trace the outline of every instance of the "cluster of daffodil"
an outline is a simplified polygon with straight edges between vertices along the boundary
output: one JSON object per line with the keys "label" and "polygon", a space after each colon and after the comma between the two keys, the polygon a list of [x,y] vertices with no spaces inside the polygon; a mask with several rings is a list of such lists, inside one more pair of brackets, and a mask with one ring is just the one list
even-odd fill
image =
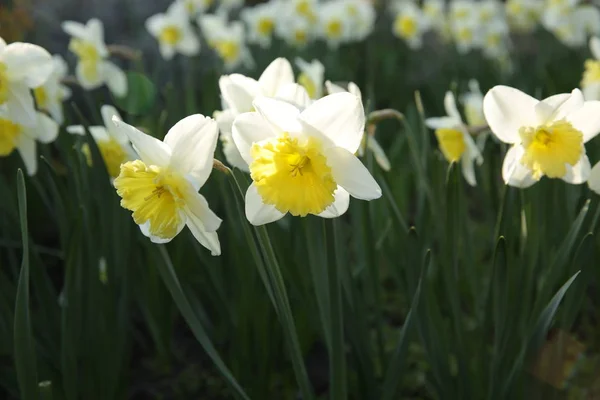
{"label": "cluster of daffodil", "polygon": [[588,36],[600,33],[600,12],[595,6],[588,4],[578,4],[579,0],[509,0],[505,2],[494,0],[475,1],[471,0],[456,0],[447,3],[443,0],[425,0],[422,5],[417,2],[403,0],[394,2],[390,6],[390,10],[394,16],[393,31],[396,36],[402,39],[413,49],[419,49],[423,44],[423,37],[425,33],[432,31],[438,34],[444,41],[453,42],[460,53],[464,54],[474,50],[480,50],[485,57],[508,62],[508,54],[511,44],[510,33],[520,34],[533,32],[540,24],[551,32],[562,42],[571,47],[579,47],[584,46]]}
{"label": "cluster of daffodil", "polygon": [[177,53],[192,57],[200,52],[200,37],[196,32],[193,21],[197,23],[208,46],[216,52],[230,71],[241,64],[252,65],[252,60],[247,44],[256,45],[266,48],[271,45],[273,38],[278,38],[295,47],[300,47],[318,39],[326,41],[328,45],[334,47],[346,42],[361,41],[372,32],[375,19],[375,10],[371,2],[363,0],[336,0],[325,2],[314,0],[296,0],[284,1],[274,0],[249,7],[241,7],[244,2],[238,1],[221,2],[213,5],[211,0],[175,0],[165,12],[152,16],[146,22],[146,28],[158,41],[161,55],[166,59],[170,59]]}

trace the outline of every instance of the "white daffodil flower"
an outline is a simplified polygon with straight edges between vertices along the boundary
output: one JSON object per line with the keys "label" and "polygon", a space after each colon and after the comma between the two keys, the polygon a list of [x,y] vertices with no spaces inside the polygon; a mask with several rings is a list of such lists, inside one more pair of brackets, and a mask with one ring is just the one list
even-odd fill
{"label": "white daffodil flower", "polygon": [[76,69],[76,76],[80,85],[87,90],[92,90],[106,84],[112,93],[118,97],[124,97],[127,93],[127,79],[125,74],[122,69],[112,62],[108,61],[109,53],[104,40],[104,30],[102,22],[97,19],[90,19],[86,25],[72,21],[66,21],[62,23],[62,29],[72,37],[68,49],[78,57],[78,63]]}
{"label": "white daffodil flower", "polygon": [[158,40],[160,53],[165,60],[170,60],[178,53],[187,56],[193,56],[199,53],[200,49],[200,42],[195,33],[189,20],[189,16],[184,3],[176,1],[170,5],[166,12],[157,14],[152,16],[146,20],[145,25],[146,29]]}
{"label": "white daffodil flower", "polygon": [[59,126],[53,119],[41,112],[35,112],[35,123],[24,125],[13,119],[11,114],[6,106],[0,106],[0,157],[4,157],[9,155],[16,149],[19,153],[25,166],[26,170],[29,175],[35,175],[38,164],[36,146],[36,141],[43,143],[49,143],[54,141],[58,134]]}
{"label": "white daffodil flower", "polygon": [[[104,126],[90,126],[89,131],[95,142],[106,166],[109,176],[113,179],[119,175],[121,163],[136,159],[136,154],[129,141],[128,137],[124,135],[122,131],[118,130],[113,122],[113,117],[122,120],[120,115],[114,107],[109,105],[102,105],[101,112]],[[85,135],[85,128],[80,125],[66,127],[68,133],[80,135]],[[86,156],[89,166],[92,162],[91,153],[89,147],[85,144],[82,150]]]}
{"label": "white daffodil flower", "polygon": [[246,112],[254,111],[253,102],[255,98],[262,96],[277,98],[291,103],[299,107],[305,108],[310,101],[307,92],[300,86],[295,84],[292,66],[286,58],[276,58],[264,71],[258,80],[238,74],[224,75],[219,80],[219,85],[223,102],[224,110],[216,115],[216,119],[219,126],[221,140],[226,158],[229,164],[242,170],[248,171],[248,166],[241,158],[232,138],[232,127],[233,121],[237,115]]}
{"label": "white daffodil flower", "polygon": [[472,79],[468,81],[469,91],[463,94],[460,99],[464,106],[464,111],[467,123],[470,126],[481,126],[486,124],[485,117],[483,113],[483,94],[482,94],[477,80]]}
{"label": "white daffodil flower", "polygon": [[39,46],[27,43],[19,42],[8,44],[0,36],[0,107],[5,107],[4,113],[9,115],[10,119],[21,125],[35,126],[38,122],[38,118],[30,90],[43,85],[53,71],[52,57],[48,52]]}
{"label": "white daffodil flower", "polygon": [[140,159],[122,164],[119,175],[113,183],[121,199],[121,206],[133,212],[133,219],[140,227],[142,233],[155,243],[165,243],[170,241],[187,225],[193,235],[199,243],[211,251],[211,255],[220,255],[221,251],[217,231],[222,221],[210,208],[205,198],[198,191],[208,179],[213,167],[213,159],[218,137],[217,124],[213,119],[197,114],[185,118],[173,126],[162,141],[146,134],[114,117],[115,128],[130,139]]}
{"label": "white daffodil flower", "polygon": [[427,21],[427,25],[439,33],[442,33],[447,23],[445,11],[446,5],[443,0],[424,0],[422,11]]}
{"label": "white daffodil flower", "polygon": [[325,69],[323,64],[319,61],[315,59],[310,62],[310,63],[298,57],[294,60],[296,65],[300,70],[297,80],[298,84],[302,85],[306,90],[311,99],[317,99],[321,98],[323,94],[324,76]]}
{"label": "white daffodil flower", "polygon": [[285,41],[289,45],[293,47],[300,48],[305,46],[315,38],[314,29],[310,21],[296,14],[287,12],[289,13],[282,13],[276,21],[275,32],[277,36]]}
{"label": "white daffodil flower", "polygon": [[206,12],[211,6],[215,0],[176,0],[184,5],[184,7],[190,18],[194,18],[199,14]]}
{"label": "white daffodil flower", "polygon": [[507,0],[505,4],[505,8],[508,21],[511,28],[517,32],[522,33],[530,33],[536,28],[540,21],[541,15],[544,8],[544,0]]}
{"label": "white daffodil flower", "polygon": [[63,106],[63,102],[71,96],[71,92],[70,88],[62,84],[63,79],[68,75],[68,68],[66,63],[60,55],[54,55],[52,59],[53,69],[51,74],[43,85],[38,87],[33,90],[34,95],[38,109],[48,112],[60,126],[64,121]]}
{"label": "white daffodil flower", "polygon": [[455,25],[459,25],[463,23],[470,23],[470,21],[477,19],[477,5],[474,1],[470,0],[456,0],[449,3],[449,16],[451,23]]}
{"label": "white daffodil flower", "polygon": [[317,21],[317,10],[319,6],[319,0],[290,0],[288,5],[290,9],[290,12],[312,24]]}
{"label": "white daffodil flower", "polygon": [[422,46],[422,39],[423,35],[429,28],[428,19],[423,13],[421,9],[415,3],[409,2],[402,2],[397,8],[398,10],[393,23],[393,31],[394,35],[403,40],[404,40],[411,49],[420,49]]}
{"label": "white daffodil flower", "polygon": [[248,29],[248,34],[247,39],[248,43],[257,44],[264,48],[270,47],[279,8],[278,3],[272,2],[267,2],[243,9],[240,14],[240,18],[244,21]]}
{"label": "white daffodil flower", "polygon": [[303,111],[284,101],[262,97],[254,100],[255,112],[241,114],[235,119],[233,127],[233,138],[241,155],[248,165],[253,182],[246,193],[246,217],[253,225],[261,225],[278,220],[288,213],[298,217],[312,214],[327,218],[338,217],[347,211],[350,196],[367,201],[381,197],[381,189],[364,165],[354,155],[361,143],[364,132],[365,115],[361,104],[357,97],[349,93],[336,93],[318,100]]}
{"label": "white daffodil flower", "polygon": [[318,8],[317,21],[317,30],[319,34],[319,37],[326,41],[327,45],[331,48],[336,48],[342,43],[348,40],[351,34],[351,22],[349,17],[345,12],[345,4],[338,0],[324,3]]}
{"label": "white daffodil flower", "polygon": [[493,59],[499,59],[508,54],[509,40],[509,26],[504,18],[499,18],[493,17],[482,25],[483,35],[482,43],[480,43],[483,53],[487,57]]}
{"label": "white daffodil flower", "polygon": [[461,161],[461,169],[464,177],[468,184],[472,186],[476,186],[476,177],[474,167],[474,163],[481,165],[484,161],[480,150],[469,133],[456,106],[455,98],[452,92],[447,91],[444,100],[445,109],[447,116],[428,118],[425,121],[426,126],[434,130],[441,152],[449,163]]}
{"label": "white daffodil flower", "polygon": [[509,185],[524,188],[532,185],[544,176],[551,178],[560,178],[571,184],[579,184],[587,181],[590,174],[590,163],[586,154],[584,144],[600,132],[600,101],[585,101],[580,90],[576,89],[571,93],[555,95],[540,101],[516,89],[505,86],[495,86],[485,95],[483,106],[485,117],[492,132],[501,141],[512,145],[506,155],[503,166],[503,179]]}
{"label": "white daffodil flower", "polygon": [[338,0],[342,2],[342,7],[344,8],[349,27],[348,30],[348,39],[357,42],[365,40],[373,31],[376,18],[376,12],[372,2],[361,0]]}
{"label": "white daffodil flower", "polygon": [[583,93],[586,100],[600,100],[600,38],[595,36],[590,39],[589,46],[593,59],[589,59],[585,61],[585,69],[581,83]]}
{"label": "white daffodil flower", "polygon": [[[357,152],[358,157],[363,157],[365,153],[365,148],[369,150],[373,153],[375,160],[382,169],[387,172],[391,170],[391,164],[383,149],[376,139],[374,135],[365,134],[363,140]],[[347,86],[347,90],[341,86],[335,84],[326,80],[325,85],[328,94],[348,92],[355,95],[362,102],[362,93],[359,87],[353,82],[349,82]]]}
{"label": "white daffodil flower", "polygon": [[245,41],[244,25],[241,21],[228,22],[225,15],[201,15],[197,21],[210,47],[217,53],[224,63],[225,69],[230,70],[234,69],[241,64],[249,65],[253,62]]}

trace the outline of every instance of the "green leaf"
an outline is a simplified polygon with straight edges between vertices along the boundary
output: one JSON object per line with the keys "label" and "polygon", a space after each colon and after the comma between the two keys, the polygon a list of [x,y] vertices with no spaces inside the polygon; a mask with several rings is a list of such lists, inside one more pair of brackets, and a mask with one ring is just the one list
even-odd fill
{"label": "green leaf", "polygon": [[115,104],[117,107],[126,112],[133,115],[143,115],[148,113],[155,104],[157,93],[156,87],[152,81],[143,74],[136,72],[130,71],[126,72],[127,77],[128,89],[126,96],[119,98],[113,96]]}
{"label": "green leaf", "polygon": [[19,214],[20,220],[23,250],[23,256],[16,297],[14,325],[14,347],[15,363],[21,396],[23,400],[38,399],[38,382],[35,349],[35,344],[32,331],[30,310],[29,259],[29,237],[27,219],[27,208],[26,189],[22,171],[19,169],[17,173],[17,183]]}

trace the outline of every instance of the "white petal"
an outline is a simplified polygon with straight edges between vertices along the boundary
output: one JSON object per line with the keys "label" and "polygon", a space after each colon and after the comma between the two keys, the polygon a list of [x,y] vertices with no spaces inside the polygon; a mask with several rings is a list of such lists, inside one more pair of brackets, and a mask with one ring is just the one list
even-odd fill
{"label": "white petal", "polygon": [[0,39],[0,51],[3,51],[4,49],[7,45],[7,44],[1,36]]}
{"label": "white petal", "polygon": [[37,160],[36,145],[35,140],[27,135],[19,135],[19,137],[17,145],[17,149],[22,159],[26,169],[28,175],[32,176],[36,174],[37,170],[38,161]]}
{"label": "white petal", "polygon": [[90,134],[96,142],[108,141],[110,138],[107,128],[103,126],[90,126],[88,129]]}
{"label": "white petal", "polygon": [[[150,223],[149,221],[139,226],[142,234],[147,237],[154,243],[160,244],[169,243],[173,238],[166,239],[155,236],[150,233]],[[178,225],[176,233],[174,237],[178,235],[186,224],[185,225],[186,218],[181,218],[182,222]]]}
{"label": "white petal", "polygon": [[524,152],[524,148],[519,145],[513,145],[508,151],[505,157],[502,168],[502,175],[504,180],[507,185],[522,188],[526,188],[537,182],[533,177],[531,171],[524,166],[521,162]]}
{"label": "white petal", "polygon": [[255,97],[259,95],[260,91],[259,83],[255,80],[239,74],[223,75],[219,80],[219,87],[224,100],[230,108],[232,108],[236,114],[246,112],[253,111],[253,105],[252,103]]}
{"label": "white petal", "polygon": [[231,133],[221,131],[220,137],[222,145],[222,149],[228,163],[228,164],[245,172],[249,172],[249,167],[245,160],[242,157],[234,141]]}
{"label": "white petal", "polygon": [[88,21],[86,25],[87,31],[89,35],[90,41],[96,46],[102,57],[105,57],[108,53],[105,46],[104,39],[104,31],[102,22],[98,18],[93,18]]}
{"label": "white petal", "polygon": [[360,160],[347,150],[340,147],[333,147],[325,150],[325,155],[327,159],[327,163],[330,167],[335,181],[346,190],[354,197],[359,199],[368,200],[380,198],[382,193],[380,187],[367,169]]}
{"label": "white petal", "polygon": [[566,182],[572,184],[581,184],[585,182],[589,179],[590,175],[591,166],[588,157],[584,154],[575,166],[567,165],[567,171],[566,175],[562,179]]}
{"label": "white petal", "polygon": [[474,159],[464,156],[461,159],[461,169],[464,177],[468,184],[472,186],[476,186],[476,179],[474,167]]}
{"label": "white petal", "polygon": [[106,83],[111,92],[117,97],[123,97],[127,94],[128,86],[127,77],[123,70],[112,62],[106,61],[100,65],[100,74],[103,76]]}
{"label": "white petal", "polygon": [[390,171],[391,167],[390,162],[381,146],[375,138],[375,137],[367,135],[367,146],[373,153],[376,161],[381,168],[385,171]]}
{"label": "white petal", "polygon": [[590,41],[589,45],[592,54],[595,59],[600,60],[600,38],[599,38],[595,36],[590,39]]}
{"label": "white petal", "polygon": [[34,135],[33,138],[36,139],[42,143],[49,143],[54,141],[58,135],[59,131],[59,127],[57,123],[51,118],[44,113],[38,112],[37,115],[37,122],[35,130],[30,128],[28,130]]}
{"label": "white petal", "polygon": [[145,27],[148,31],[150,33],[155,37],[159,36],[162,30],[167,24],[167,20],[164,14],[159,13],[152,16],[148,18],[145,22]]}
{"label": "white petal", "polygon": [[210,208],[206,199],[202,195],[197,192],[191,192],[187,194],[185,199],[187,208],[186,215],[193,214],[198,221],[201,221],[204,231],[210,232],[214,232],[218,230],[222,222],[222,221]]}
{"label": "white petal", "polygon": [[574,128],[582,132],[584,143],[596,136],[600,131],[600,101],[587,101],[576,111],[570,114],[565,119],[570,122]]}
{"label": "white petal", "polygon": [[591,190],[598,194],[600,194],[600,162],[597,162],[591,170],[588,180],[588,185]]}
{"label": "white petal", "polygon": [[89,77],[84,72],[84,63],[79,62],[76,67],[75,73],[78,81],[81,86],[86,90],[92,90],[97,88],[101,86],[104,82],[104,77],[100,70],[101,64],[96,65],[97,70],[95,76]]}
{"label": "white petal", "polygon": [[114,126],[113,121],[113,117],[115,117],[119,120],[123,120],[122,119],[119,112],[118,111],[114,106],[110,105],[102,105],[101,109],[101,113],[104,126],[108,128],[112,128]]}
{"label": "white petal", "polygon": [[221,253],[221,249],[219,240],[217,232],[209,232],[205,231],[202,223],[193,213],[188,213],[187,221],[186,224],[190,230],[196,240],[203,246],[211,251],[211,255],[215,256],[219,256]]}
{"label": "white petal", "polygon": [[518,143],[520,140],[519,129],[524,126],[538,126],[537,119],[534,109],[538,101],[534,98],[516,89],[505,86],[496,86],[490,89],[484,97],[483,106],[484,115],[493,133],[502,141],[508,143]]}
{"label": "white petal", "polygon": [[338,93],[342,93],[347,91],[347,90],[340,86],[335,84],[328,80],[325,83],[326,90],[328,94]]}
{"label": "white petal", "polygon": [[6,65],[8,77],[9,81],[23,81],[28,87],[33,88],[43,85],[55,68],[51,56],[47,51],[41,47],[33,44],[16,42],[9,44],[4,50],[1,57],[1,61]]}
{"label": "white petal", "polygon": [[80,125],[71,125],[73,126],[68,126],[66,127],[66,131],[71,134],[73,134],[81,136],[85,136],[85,130],[84,126]]}
{"label": "white petal", "polygon": [[188,56],[192,56],[198,54],[200,47],[200,43],[194,32],[190,29],[185,31],[181,40],[177,44],[177,50],[182,54]]}
{"label": "white petal", "polygon": [[592,100],[600,100],[600,83],[592,83],[582,88],[582,90],[585,100],[589,101]]}
{"label": "white petal", "polygon": [[232,131],[232,136],[235,144],[245,162],[249,165],[251,164],[253,160],[251,156],[251,148],[253,144],[268,139],[275,137],[277,134],[259,113],[256,112],[239,114],[234,121]]}
{"label": "white petal", "polygon": [[318,216],[325,218],[333,218],[338,217],[344,214],[347,210],[349,206],[350,196],[348,192],[339,185],[334,194],[334,202],[323,211]]}
{"label": "white petal", "polygon": [[[575,112],[581,108],[584,104],[584,97],[582,92],[578,89],[574,89],[568,98],[555,109],[551,116],[552,120],[560,120]],[[545,121],[539,121],[542,122],[547,122]]]}
{"label": "white petal", "polygon": [[446,117],[433,117],[425,119],[425,125],[431,129],[450,128],[455,128],[460,125],[460,121],[452,117],[444,116]]}
{"label": "white petal", "polygon": [[64,21],[61,25],[63,31],[73,37],[86,40],[88,37],[87,31],[85,25],[78,22],[72,21]]}
{"label": "white petal", "polygon": [[115,125],[115,129],[121,132],[121,134],[126,135],[132,143],[136,151],[143,162],[149,165],[155,165],[161,167],[165,167],[169,165],[171,151],[168,145],[157,139],[140,131],[134,127],[126,123],[115,118],[113,118],[113,124]]}
{"label": "white petal", "polygon": [[274,96],[277,99],[285,101],[301,109],[305,109],[311,104],[311,100],[309,95],[304,87],[295,83],[291,83],[280,87]]}
{"label": "white petal", "polygon": [[160,42],[162,43],[159,43],[159,50],[162,57],[167,61],[172,60],[176,53],[176,51],[175,47],[169,44]]}
{"label": "white petal", "polygon": [[264,204],[259,194],[255,185],[251,184],[246,192],[245,201],[245,211],[246,217],[251,224],[257,226],[262,225],[276,221],[280,219],[285,215],[279,211],[273,206]]}
{"label": "white petal", "polygon": [[452,118],[459,121],[462,121],[460,114],[457,108],[454,94],[450,91],[447,91],[444,98],[444,104],[445,110],[447,115]]}
{"label": "white petal", "polygon": [[270,97],[274,97],[278,90],[283,86],[287,84],[294,83],[294,77],[291,65],[287,59],[280,57],[271,62],[261,75],[258,81],[263,95]]}
{"label": "white petal", "polygon": [[205,183],[209,176],[212,170],[215,150],[218,138],[218,129],[216,121],[212,119],[199,114],[185,117],[171,128],[165,137],[164,142],[172,149],[171,166],[182,173],[191,177],[199,187]]}
{"label": "white petal", "polygon": [[360,145],[364,134],[365,117],[362,102],[356,96],[349,93],[337,93],[323,97],[315,102],[300,114],[301,120],[326,136],[337,146],[345,149],[352,153],[356,152]]}
{"label": "white petal", "polygon": [[23,84],[12,84],[9,88],[7,103],[6,104],[8,113],[10,116],[11,120],[19,124],[29,126],[35,125],[37,119],[33,97],[28,87]]}
{"label": "white petal", "polygon": [[259,97],[254,100],[253,104],[257,112],[261,114],[266,121],[272,128],[272,130],[278,134],[286,132],[292,135],[303,132],[303,128],[298,119],[300,112],[298,108],[284,101],[265,97]]}

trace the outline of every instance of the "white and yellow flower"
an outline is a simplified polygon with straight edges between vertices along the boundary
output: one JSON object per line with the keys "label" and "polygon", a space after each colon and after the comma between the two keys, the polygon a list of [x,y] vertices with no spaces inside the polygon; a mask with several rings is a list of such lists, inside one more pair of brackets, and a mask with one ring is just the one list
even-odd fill
{"label": "white and yellow flower", "polygon": [[297,80],[298,84],[304,87],[311,99],[317,99],[321,98],[323,94],[324,76],[325,69],[323,64],[314,58],[310,63],[298,57],[294,60],[296,65],[300,70]]}
{"label": "white and yellow flower", "polygon": [[183,4],[186,11],[190,18],[194,18],[199,14],[201,14],[205,12],[211,7],[215,0],[175,0]]}
{"label": "white and yellow flower", "polygon": [[288,6],[291,14],[293,14],[305,20],[311,24],[315,23],[317,20],[317,11],[319,4],[319,0],[290,0]]}
{"label": "white and yellow flower", "polygon": [[349,16],[346,12],[346,6],[343,1],[336,0],[322,4],[318,9],[317,28],[319,33],[319,37],[326,41],[326,42],[330,48],[336,48],[342,43],[347,41],[351,36],[351,21]]}
{"label": "white and yellow flower", "polygon": [[562,179],[568,183],[579,184],[587,181],[590,174],[590,165],[585,149],[584,144],[600,132],[600,101],[585,101],[580,90],[576,89],[571,93],[555,95],[540,101],[516,89],[505,86],[495,86],[484,97],[484,113],[489,126],[494,135],[501,141],[512,145],[505,157],[502,173],[506,184],[522,188],[529,187],[544,176]]}
{"label": "white and yellow flower", "polygon": [[43,143],[49,143],[54,141],[58,135],[59,127],[55,121],[44,113],[36,112],[33,124],[28,120],[26,125],[19,122],[12,118],[12,115],[7,106],[0,106],[0,157],[4,157],[9,155],[16,149],[19,153],[22,159],[28,174],[33,176],[37,171],[38,163],[36,145],[36,141]]}
{"label": "white and yellow flower", "polygon": [[595,36],[590,39],[589,46],[593,59],[589,59],[585,61],[585,69],[581,83],[583,93],[586,100],[600,100],[600,38]]}
{"label": "white and yellow flower", "polygon": [[422,10],[424,15],[427,20],[427,25],[439,33],[443,33],[447,23],[445,12],[446,6],[445,2],[442,0],[425,0],[423,4],[423,8]]}
{"label": "white and yellow flower", "polygon": [[422,47],[422,39],[423,35],[429,28],[429,21],[420,8],[415,3],[409,2],[402,2],[397,8],[397,13],[394,20],[393,27],[393,32],[395,36],[405,41],[410,48],[414,49],[418,49]]}
{"label": "white and yellow flower", "polygon": [[508,22],[511,28],[520,33],[530,33],[536,28],[539,23],[544,7],[544,0],[507,0],[505,7]]}
{"label": "white and yellow flower", "polygon": [[272,2],[267,2],[243,9],[240,14],[240,18],[244,21],[248,29],[247,39],[248,43],[257,44],[264,48],[269,47],[271,44],[273,34],[279,9],[278,3]]}
{"label": "white and yellow flower", "polygon": [[224,14],[216,15],[203,15],[198,18],[198,24],[210,47],[217,53],[224,63],[225,69],[230,70],[234,69],[241,64],[252,65],[252,59],[246,45],[245,40],[244,25],[241,21],[228,22]]}
{"label": "white and yellow flower", "polygon": [[108,61],[109,53],[104,40],[104,31],[102,22],[97,19],[90,19],[86,25],[72,21],[66,21],[62,23],[63,30],[72,37],[68,49],[78,57],[78,63],[76,69],[76,76],[80,85],[87,90],[95,89],[106,84],[113,94],[119,97],[125,96],[127,92],[127,81],[126,76],[122,69],[112,62]]}
{"label": "white and yellow flower", "polygon": [[[104,126],[90,126],[89,131],[95,142],[105,164],[109,176],[113,179],[119,175],[121,164],[136,158],[136,154],[129,141],[128,137],[120,130],[118,130],[113,122],[113,118],[122,120],[118,112],[113,106],[107,105],[102,105],[101,112]],[[85,135],[85,128],[80,125],[75,125],[66,127],[68,133],[80,135]],[[88,163],[91,167],[92,161],[91,152],[86,143],[82,148]]]}
{"label": "white and yellow flower", "polygon": [[463,94],[460,99],[464,107],[464,112],[468,126],[482,126],[486,124],[485,117],[483,113],[483,94],[482,94],[477,80],[471,79],[468,83],[469,91]]}
{"label": "white and yellow flower", "polygon": [[64,119],[63,110],[63,102],[71,96],[71,91],[69,87],[65,86],[62,82],[68,73],[68,68],[66,63],[62,57],[58,55],[54,55],[52,59],[53,69],[51,74],[43,85],[38,87],[33,90],[34,95],[38,109],[48,112],[55,121],[60,125],[62,124]]}
{"label": "white and yellow flower", "polygon": [[170,5],[166,12],[154,15],[146,20],[145,27],[159,42],[159,49],[162,56],[165,60],[171,60],[177,52],[186,56],[193,56],[199,53],[200,49],[200,43],[193,29],[189,20],[189,16],[184,3],[176,1]]}
{"label": "white and yellow flower", "polygon": [[305,18],[293,13],[283,13],[277,20],[275,30],[276,35],[292,47],[301,48],[305,46],[313,40],[315,36],[315,30],[313,27],[311,22]]}
{"label": "white and yellow flower", "polygon": [[501,18],[493,18],[484,24],[482,24],[483,38],[481,45],[482,51],[485,56],[492,59],[500,59],[508,55],[509,41],[509,28],[505,19]]}
{"label": "white and yellow flower", "polygon": [[2,112],[20,125],[36,126],[38,119],[30,89],[34,89],[44,84],[52,73],[53,69],[52,57],[47,51],[36,45],[19,42],[8,44],[0,36],[0,106],[6,109]]}
{"label": "white and yellow flower", "polygon": [[455,98],[452,92],[448,91],[445,96],[444,101],[445,110],[447,115],[443,117],[436,117],[425,119],[425,125],[434,130],[441,151],[447,161],[450,163],[460,162],[463,175],[468,184],[472,186],[476,186],[476,177],[474,167],[475,162],[480,166],[483,162],[483,158],[480,150],[471,136],[468,132],[466,125],[464,124],[457,108]]}
{"label": "white and yellow flower", "polygon": [[464,23],[470,24],[473,20],[477,20],[478,15],[477,14],[477,5],[474,1],[470,0],[456,0],[449,3],[450,8],[449,11],[449,19],[453,25],[460,25]]}
{"label": "white and yellow flower", "polygon": [[[365,134],[363,140],[357,152],[358,157],[363,157],[365,153],[365,149],[370,150],[379,166],[385,171],[390,171],[391,165],[389,160],[380,144],[378,142],[373,134]],[[335,84],[326,80],[325,84],[328,94],[347,92],[355,95],[362,102],[362,93],[359,87],[353,82],[348,82],[347,89],[341,86]]]}
{"label": "white and yellow flower", "polygon": [[372,2],[365,0],[341,0],[348,21],[349,29],[348,40],[358,41],[362,41],[373,32],[376,16],[376,12]]}
{"label": "white and yellow flower", "polygon": [[360,146],[364,132],[365,115],[361,104],[357,97],[349,93],[336,93],[318,100],[303,111],[284,101],[262,97],[254,100],[255,112],[241,114],[234,120],[233,137],[242,157],[248,163],[253,182],[246,193],[246,216],[253,225],[261,225],[278,220],[288,213],[298,217],[312,214],[327,218],[338,217],[347,211],[350,196],[367,201],[381,197],[381,189],[369,172],[354,154]]}
{"label": "white and yellow flower", "polygon": [[212,170],[214,153],[218,136],[217,125],[214,120],[198,114],[186,117],[170,129],[162,142],[115,118],[113,120],[117,130],[129,138],[140,158],[122,164],[119,175],[113,183],[121,199],[121,206],[133,212],[133,219],[140,227],[142,233],[155,243],[165,243],[170,241],[187,225],[193,235],[199,243],[211,251],[211,255],[220,255],[221,251],[217,231],[222,221],[210,208],[206,200],[198,191],[204,185]]}

